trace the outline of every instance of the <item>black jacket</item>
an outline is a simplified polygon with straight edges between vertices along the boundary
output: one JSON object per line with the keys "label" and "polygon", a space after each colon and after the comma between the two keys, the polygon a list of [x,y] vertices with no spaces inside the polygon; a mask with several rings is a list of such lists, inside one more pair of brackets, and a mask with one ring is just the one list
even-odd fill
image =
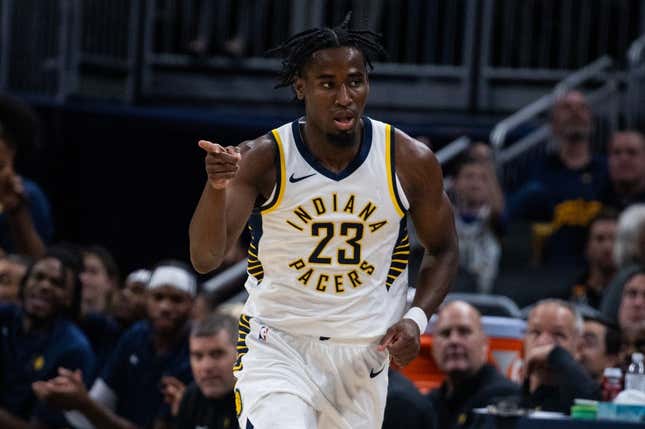
{"label": "black jacket", "polygon": [[498,399],[509,397],[520,397],[520,386],[504,377],[494,366],[485,364],[478,372],[455,387],[451,395],[448,395],[446,381],[439,388],[431,391],[428,396],[436,410],[438,423],[441,429],[460,428],[468,427],[471,421],[470,412],[474,409],[496,403]]}
{"label": "black jacket", "polygon": [[537,409],[548,411],[555,411],[569,414],[575,398],[601,400],[601,391],[600,387],[575,360],[568,351],[556,345],[547,358],[547,365],[554,374],[553,378],[557,384],[546,386],[539,386],[534,392],[530,394],[528,380],[524,384],[522,390],[522,404],[524,408]]}
{"label": "black jacket", "polygon": [[413,429],[433,429],[437,428],[435,417],[430,401],[417,390],[413,383],[400,373],[389,369],[389,379],[384,419],[382,429],[396,429],[400,428]]}

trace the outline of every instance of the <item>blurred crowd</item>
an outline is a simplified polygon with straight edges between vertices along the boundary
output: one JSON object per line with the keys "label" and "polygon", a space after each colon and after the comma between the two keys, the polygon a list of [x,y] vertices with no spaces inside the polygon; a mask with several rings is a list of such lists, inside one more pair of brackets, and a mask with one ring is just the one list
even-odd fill
{"label": "blurred crowd", "polygon": [[[472,423],[472,409],[494,404],[568,412],[575,398],[601,399],[600,383],[606,367],[627,368],[633,352],[645,350],[645,137],[636,130],[617,130],[601,148],[591,145],[595,117],[583,94],[572,90],[557,99],[550,116],[552,135],[547,156],[534,160],[520,187],[508,193],[499,181],[493,152],[488,144],[481,142],[470,145],[445,187],[453,203],[460,244],[460,274],[453,290],[478,295],[497,294],[504,271],[499,269],[506,253],[515,251],[504,242],[509,226],[521,221],[531,225],[530,235],[523,237],[532,252],[531,266],[557,274],[558,288],[541,288],[542,277],[528,275],[514,286],[519,294],[530,289],[532,300],[524,312],[527,323],[522,358],[507,375],[491,362],[489,342],[480,319],[487,311],[462,300],[442,305],[432,329],[432,356],[446,378],[438,388],[423,394],[398,371],[391,369],[384,427],[433,428],[469,427]],[[15,159],[25,147],[33,145],[39,123],[31,108],[13,98],[0,97],[0,387],[0,428],[196,428],[237,428],[233,367],[236,357],[238,305],[224,305],[200,284],[189,266],[174,259],[132,271],[124,277],[108,248],[55,243],[50,203],[38,184],[15,171]],[[229,266],[245,258],[243,243],[227,258]]]}

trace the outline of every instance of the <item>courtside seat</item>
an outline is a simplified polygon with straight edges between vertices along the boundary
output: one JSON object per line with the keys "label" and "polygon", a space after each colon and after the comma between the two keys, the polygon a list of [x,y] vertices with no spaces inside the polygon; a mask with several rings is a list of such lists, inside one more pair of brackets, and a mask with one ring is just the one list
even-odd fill
{"label": "courtside seat", "polygon": [[[516,363],[523,358],[523,340],[525,328],[525,322],[520,319],[490,316],[482,316],[482,323],[484,330],[489,338],[489,347],[488,362],[494,365],[508,378],[514,378],[513,370],[517,367]],[[432,355],[432,329],[436,319],[433,315],[426,332],[421,338],[421,349],[417,358],[400,371],[413,382],[422,393],[426,393],[430,390],[439,387],[445,376],[439,369]]]}

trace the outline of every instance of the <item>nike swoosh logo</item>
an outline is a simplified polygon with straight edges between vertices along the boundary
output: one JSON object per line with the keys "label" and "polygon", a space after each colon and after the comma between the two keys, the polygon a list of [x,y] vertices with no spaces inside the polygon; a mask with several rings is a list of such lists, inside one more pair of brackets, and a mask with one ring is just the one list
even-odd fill
{"label": "nike swoosh logo", "polygon": [[289,178],[289,182],[294,183],[295,183],[313,176],[317,173],[312,173],[312,174],[304,176],[298,177],[294,177],[294,174],[292,174]]}
{"label": "nike swoosh logo", "polygon": [[380,374],[385,369],[386,365],[384,365],[379,371],[375,372],[374,373],[374,369],[371,369],[370,372],[370,378],[374,378]]}

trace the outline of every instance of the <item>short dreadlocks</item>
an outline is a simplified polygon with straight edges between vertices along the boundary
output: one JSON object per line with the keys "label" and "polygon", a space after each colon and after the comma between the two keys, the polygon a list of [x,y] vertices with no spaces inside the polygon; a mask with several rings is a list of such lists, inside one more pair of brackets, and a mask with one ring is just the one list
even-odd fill
{"label": "short dreadlocks", "polygon": [[301,74],[303,66],[309,61],[313,53],[322,49],[346,46],[354,47],[361,51],[369,68],[373,70],[372,60],[383,59],[387,57],[386,51],[380,43],[381,35],[366,29],[354,30],[348,28],[352,12],[348,12],[344,20],[339,26],[332,28],[315,28],[296,34],[279,46],[268,51],[267,54],[282,57],[282,68],[279,75],[279,82],[275,88],[291,86]]}

